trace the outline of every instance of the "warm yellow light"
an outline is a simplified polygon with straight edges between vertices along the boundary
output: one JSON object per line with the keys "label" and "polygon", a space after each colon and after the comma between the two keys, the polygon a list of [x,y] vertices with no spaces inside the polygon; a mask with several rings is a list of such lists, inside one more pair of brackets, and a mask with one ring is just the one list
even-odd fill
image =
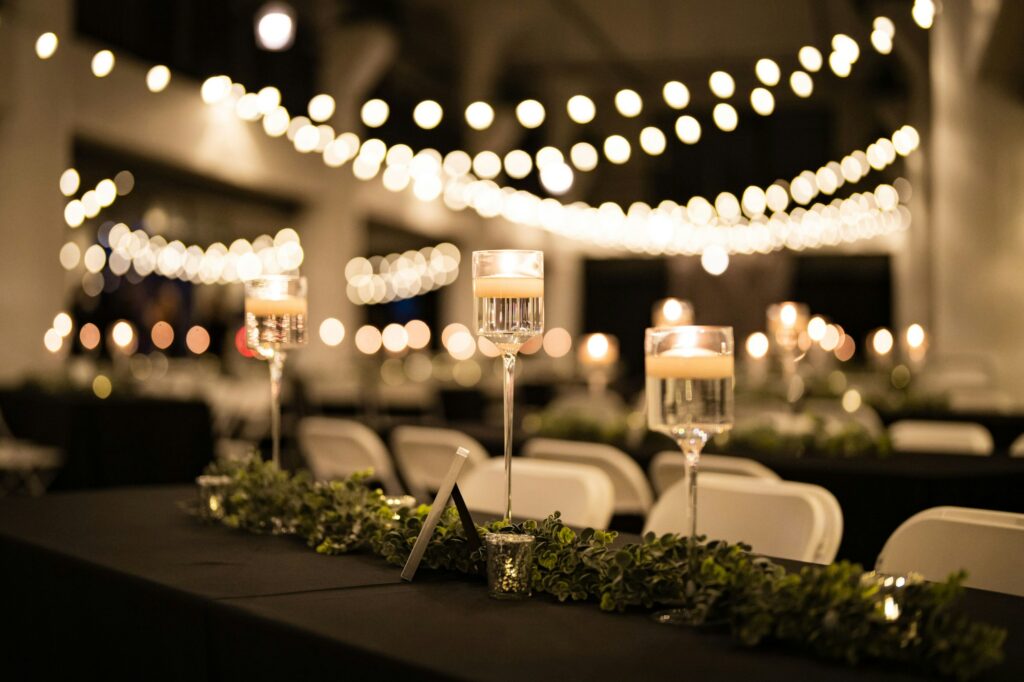
{"label": "warm yellow light", "polygon": [[90,350],[95,349],[101,340],[101,336],[99,328],[94,323],[87,323],[79,330],[79,340],[81,344],[85,349]]}
{"label": "warm yellow light", "polygon": [[790,77],[790,86],[793,91],[798,97],[805,98],[810,97],[813,92],[813,81],[810,75],[803,71],[793,71]]}
{"label": "warm yellow light", "polygon": [[92,383],[92,389],[95,396],[101,399],[106,399],[112,394],[112,384],[109,378],[102,374],[98,374],[94,379]]}
{"label": "warm yellow light", "polygon": [[91,62],[91,68],[94,75],[99,78],[103,78],[110,74],[114,67],[115,63],[115,58],[113,53],[109,50],[101,50],[94,55]]}
{"label": "warm yellow light", "polygon": [[827,331],[828,325],[824,318],[818,316],[814,316],[809,321],[807,327],[808,336],[812,342],[818,343],[822,341]]}
{"label": "warm yellow light", "polygon": [[59,186],[61,193],[65,196],[72,196],[78,189],[80,185],[80,177],[75,168],[67,168],[62,174],[59,181]]}
{"label": "warm yellow light", "polygon": [[43,60],[51,58],[55,53],[59,44],[58,36],[52,32],[45,32],[38,37],[35,44],[35,50],[38,57]]}
{"label": "warm yellow light", "polygon": [[545,352],[552,358],[560,358],[564,356],[571,350],[572,344],[572,339],[570,333],[566,330],[560,327],[556,327],[545,331],[542,345]]}
{"label": "warm yellow light", "polygon": [[862,398],[859,392],[855,389],[849,389],[842,395],[841,403],[844,410],[849,413],[853,413],[860,409],[862,402]]}
{"label": "warm yellow light", "polygon": [[894,339],[892,334],[887,328],[881,328],[874,333],[871,340],[874,351],[880,355],[886,355],[892,350],[894,343]]}
{"label": "warm yellow light", "polygon": [[630,118],[636,117],[641,113],[643,106],[642,100],[640,96],[636,91],[629,89],[622,89],[617,92],[614,99],[616,109],[622,116]]}
{"label": "warm yellow light", "polygon": [[657,127],[649,126],[642,129],[640,136],[640,145],[644,152],[650,155],[655,156],[662,154],[666,148],[666,138],[663,132]]}
{"label": "warm yellow light", "polygon": [[103,268],[106,263],[106,253],[102,246],[93,243],[85,252],[82,260],[87,271],[91,273],[99,273]]}
{"label": "warm yellow light", "polygon": [[391,323],[384,328],[381,335],[383,347],[388,351],[394,353],[400,353],[406,349],[409,341],[409,335],[404,326],[396,323]]}
{"label": "warm yellow light", "polygon": [[720,98],[726,99],[732,96],[735,90],[735,82],[731,75],[723,71],[714,71],[709,78],[709,87],[713,94]]}
{"label": "warm yellow light", "polygon": [[729,266],[730,258],[728,251],[723,247],[717,244],[713,244],[705,248],[701,256],[701,264],[705,271],[714,276],[718,276],[724,273]]}
{"label": "warm yellow light", "polygon": [[210,345],[210,334],[201,326],[197,325],[190,328],[186,334],[186,345],[189,351],[196,355],[200,355],[206,352]]}
{"label": "warm yellow light", "polygon": [[514,179],[520,179],[525,177],[531,172],[533,165],[533,161],[529,154],[522,150],[516,149],[507,153],[504,158],[504,165],[505,173],[510,177]]}
{"label": "warm yellow light", "polygon": [[156,65],[149,69],[146,78],[146,84],[149,91],[153,93],[159,93],[166,89],[171,79],[171,73],[168,67],[164,65]]}
{"label": "warm yellow light", "polygon": [[376,128],[381,126],[387,121],[390,111],[389,105],[383,99],[371,99],[364,103],[360,113],[363,124],[371,128]]}
{"label": "warm yellow light", "polygon": [[823,65],[823,59],[822,54],[817,48],[810,46],[803,46],[798,53],[798,59],[800,64],[807,72],[814,73],[820,70]]}
{"label": "warm yellow light", "polygon": [[846,56],[839,52],[835,51],[829,55],[829,66],[836,76],[843,78],[849,76],[852,71],[852,63],[847,60]]}
{"label": "warm yellow light", "polygon": [[543,187],[552,195],[561,195],[567,192],[571,188],[574,177],[572,169],[562,161],[545,165],[540,171],[540,180]]}
{"label": "warm yellow light", "polygon": [[291,119],[286,109],[282,106],[278,106],[263,116],[262,123],[264,130],[269,137],[279,137],[283,135],[287,132]]}
{"label": "warm yellow light", "polygon": [[597,333],[588,335],[584,345],[586,355],[590,359],[599,363],[607,357],[609,353],[611,345],[608,338],[605,334]]}
{"label": "warm yellow light", "polygon": [[502,168],[502,162],[499,156],[491,151],[486,150],[477,154],[473,160],[473,171],[480,179],[492,179],[500,173]]}
{"label": "warm yellow light", "polygon": [[778,84],[781,77],[781,71],[778,63],[771,59],[763,58],[757,61],[755,65],[755,73],[759,81],[765,85],[770,87]]}
{"label": "warm yellow light", "polygon": [[769,339],[763,332],[755,332],[748,336],[745,344],[746,352],[751,358],[758,359],[763,358],[767,353],[769,349]]}
{"label": "warm yellow light", "polygon": [[371,325],[364,325],[357,330],[354,340],[357,349],[361,352],[367,355],[372,355],[379,351],[382,345],[382,339],[380,331],[375,327]]}
{"label": "warm yellow light", "polygon": [[542,104],[536,100],[530,99],[520,102],[517,106],[515,112],[518,120],[522,126],[531,129],[539,127],[543,122],[545,118],[545,110]]}
{"label": "warm yellow light", "polygon": [[201,87],[200,92],[202,100],[207,104],[214,104],[222,101],[228,97],[231,93],[232,81],[226,76],[221,75],[208,78],[204,81]]}
{"label": "warm yellow light", "polygon": [[895,24],[891,19],[885,16],[878,16],[873,21],[872,27],[874,31],[878,31],[892,38],[895,36]]}
{"label": "warm yellow light", "polygon": [[880,30],[876,29],[871,32],[870,37],[871,43],[875,50],[881,54],[886,55],[891,53],[893,46],[893,40],[891,35]]}
{"label": "warm yellow light", "polygon": [[63,337],[57,330],[50,328],[45,332],[43,342],[46,349],[53,354],[58,353],[63,345]]}
{"label": "warm yellow light", "polygon": [[751,218],[759,216],[765,213],[767,206],[767,200],[765,191],[759,187],[755,186],[748,186],[744,191],[741,200],[744,213]]}
{"label": "warm yellow light", "polygon": [[323,122],[327,120],[334,114],[336,106],[334,98],[330,95],[321,93],[314,96],[309,102],[307,107],[309,116],[312,121],[319,122]]}
{"label": "warm yellow light", "polygon": [[475,354],[477,346],[476,342],[468,330],[457,330],[449,336],[446,347],[450,355],[457,360],[467,360]]}
{"label": "warm yellow light", "polygon": [[429,326],[422,320],[415,319],[406,323],[405,327],[408,337],[408,346],[415,350],[423,349],[429,344],[431,337],[431,332]]}
{"label": "warm yellow light", "polygon": [[429,130],[437,127],[441,122],[443,115],[443,111],[441,105],[435,101],[431,100],[425,100],[418,103],[414,109],[413,114],[414,123],[421,128]]}
{"label": "warm yellow light", "polygon": [[924,345],[926,337],[925,331],[920,324],[914,323],[909,326],[906,331],[905,336],[907,344],[911,349],[918,349]]}
{"label": "warm yellow light", "polygon": [[931,28],[933,24],[936,10],[933,0],[915,0],[912,10],[912,16],[916,24],[921,28],[926,30]]}
{"label": "warm yellow light", "polygon": [[301,128],[296,132],[293,144],[296,150],[302,153],[308,153],[314,151],[320,142],[320,133],[318,129],[310,123]]}
{"label": "warm yellow light", "polygon": [[265,116],[280,106],[281,100],[281,93],[275,86],[265,86],[259,90],[257,94],[258,106],[258,111],[260,115]]}
{"label": "warm yellow light", "polygon": [[53,328],[61,338],[68,336],[71,332],[73,327],[73,321],[71,317],[68,313],[62,311],[56,315],[53,321]]}
{"label": "warm yellow light", "polygon": [[115,323],[111,331],[111,338],[116,345],[123,349],[131,345],[134,339],[134,330],[131,324],[123,319]]}
{"label": "warm yellow light", "polygon": [[690,92],[686,85],[678,81],[668,81],[663,87],[662,95],[665,101],[668,106],[677,110],[683,109],[690,103]]}
{"label": "warm yellow light", "polygon": [[856,345],[853,339],[850,335],[844,335],[838,346],[835,348],[834,353],[837,359],[843,362],[849,361],[855,355]]}
{"label": "warm yellow light", "polygon": [[860,49],[858,43],[848,35],[839,33],[833,36],[831,43],[833,50],[837,53],[841,55],[844,60],[851,64],[855,63],[858,59],[860,55]]}
{"label": "warm yellow light", "polygon": [[631,153],[630,143],[622,135],[611,135],[605,139],[603,147],[605,156],[612,164],[624,164],[629,160]]}
{"label": "warm yellow light", "polygon": [[579,124],[585,124],[591,122],[594,118],[596,114],[596,108],[594,102],[588,97],[584,95],[573,95],[567,102],[566,108],[570,119]]}
{"label": "warm yellow light", "polygon": [[755,112],[763,116],[767,116],[773,113],[775,104],[774,97],[770,91],[764,88],[756,88],[751,92],[750,99],[751,105]]}
{"label": "warm yellow light", "polygon": [[97,185],[95,189],[97,201],[101,207],[109,207],[116,199],[118,193],[116,185],[112,179],[107,178],[100,181]]}
{"label": "warm yellow light", "polygon": [[738,126],[738,114],[735,108],[726,103],[718,103],[713,110],[713,119],[717,127],[726,132],[731,132]]}
{"label": "warm yellow light", "polygon": [[465,110],[465,119],[468,125],[475,130],[484,130],[491,126],[495,116],[493,108],[485,102],[481,101],[475,101],[467,106]]}
{"label": "warm yellow light", "polygon": [[685,115],[678,118],[675,124],[675,131],[677,136],[683,143],[691,145],[697,143],[701,136],[701,127],[698,121],[692,116]]}
{"label": "warm yellow light", "polygon": [[655,326],[672,326],[690,324],[692,323],[692,309],[689,304],[674,298],[668,298],[661,302],[661,303],[654,321]]}
{"label": "warm yellow light", "polygon": [[583,172],[588,172],[593,170],[597,165],[599,160],[599,156],[595,147],[589,143],[585,142],[580,142],[573,145],[570,151],[570,158],[574,166],[579,170]]}

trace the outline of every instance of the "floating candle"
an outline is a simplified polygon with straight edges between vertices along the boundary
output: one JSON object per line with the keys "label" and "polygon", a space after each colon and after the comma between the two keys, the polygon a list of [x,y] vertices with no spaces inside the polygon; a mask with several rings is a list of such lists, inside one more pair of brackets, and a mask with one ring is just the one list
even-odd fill
{"label": "floating candle", "polygon": [[679,379],[720,379],[731,378],[734,374],[734,359],[732,355],[718,354],[700,349],[687,349],[646,357],[646,375],[650,378]]}

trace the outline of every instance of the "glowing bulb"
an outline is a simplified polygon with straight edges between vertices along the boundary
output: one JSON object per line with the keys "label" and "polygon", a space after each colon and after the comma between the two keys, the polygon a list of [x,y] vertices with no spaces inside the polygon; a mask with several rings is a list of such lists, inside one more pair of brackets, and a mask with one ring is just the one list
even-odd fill
{"label": "glowing bulb", "polygon": [[294,11],[289,5],[279,2],[270,2],[263,6],[257,14],[255,30],[257,43],[260,48],[269,51],[280,51],[287,50],[292,45],[295,34],[295,24]]}
{"label": "glowing bulb", "polygon": [[798,312],[795,305],[788,302],[782,305],[779,316],[780,321],[783,327],[793,329],[796,324],[798,316]]}
{"label": "glowing bulb", "polygon": [[887,55],[891,53],[893,46],[893,41],[891,35],[882,31],[875,29],[870,35],[870,40],[872,45],[877,52],[884,55]]}
{"label": "glowing bulb", "polygon": [[573,95],[567,102],[566,108],[570,119],[579,124],[586,124],[593,120],[596,114],[596,109],[593,101],[588,97],[584,95]]}
{"label": "glowing bulb", "polygon": [[875,352],[880,355],[886,355],[892,350],[894,343],[894,339],[892,334],[887,328],[881,328],[874,333],[872,339],[872,346]]}
{"label": "glowing bulb", "polygon": [[640,145],[644,152],[650,155],[655,156],[662,154],[666,148],[666,138],[663,132],[657,127],[650,126],[644,128],[640,134]]}
{"label": "glowing bulb", "polygon": [[443,115],[443,111],[441,105],[435,101],[431,100],[424,100],[417,104],[413,112],[413,118],[416,125],[423,129],[433,129],[441,122]]}
{"label": "glowing bulb", "polygon": [[265,86],[259,90],[257,94],[258,102],[258,110],[259,114],[264,116],[279,107],[281,102],[281,93],[275,86]]}
{"label": "glowing bulb", "polygon": [[45,60],[51,58],[55,53],[59,44],[58,36],[52,32],[47,32],[40,35],[37,39],[35,45],[35,50],[39,59]]}
{"label": "glowing bulb", "polygon": [[388,103],[381,99],[371,99],[364,103],[361,109],[360,113],[363,124],[370,128],[376,128],[381,126],[387,121],[390,112]]}
{"label": "glowing bulb", "polygon": [[755,217],[764,214],[767,207],[766,192],[757,186],[749,186],[744,191],[741,202],[744,211],[748,217]]}
{"label": "glowing bulb", "polygon": [[608,354],[611,346],[608,338],[605,334],[599,333],[588,335],[587,341],[585,343],[586,354],[593,360],[603,360]]}
{"label": "glowing bulb", "polygon": [[832,52],[829,56],[829,66],[836,76],[843,78],[849,76],[852,70],[852,64],[847,60],[846,56],[839,52]]}
{"label": "glowing bulb", "polygon": [[124,349],[131,345],[134,338],[134,331],[131,324],[124,320],[119,320],[113,327],[111,333],[111,338],[118,347]]}
{"label": "glowing bulb", "polygon": [[159,93],[166,89],[171,79],[171,73],[168,67],[164,65],[155,65],[147,72],[146,81],[148,90],[153,93]]}
{"label": "glowing bulb", "polygon": [[723,274],[729,266],[729,254],[723,247],[713,244],[705,249],[701,256],[701,263],[703,268],[710,274],[716,276]]}
{"label": "glowing bulb", "polygon": [[684,309],[682,302],[674,298],[669,298],[664,301],[661,308],[661,314],[665,322],[671,324],[679,323],[683,315]]}
{"label": "glowing bulb", "polygon": [[770,91],[764,88],[756,88],[751,92],[750,99],[752,107],[757,114],[764,116],[768,116],[773,112],[775,103],[774,97]]}
{"label": "glowing bulb", "polygon": [[525,177],[531,172],[533,165],[533,161],[529,154],[525,151],[516,149],[507,153],[504,158],[504,163],[505,173],[510,177],[514,179],[520,179]]}
{"label": "glowing bulb", "polygon": [[540,171],[540,179],[541,183],[548,192],[553,195],[561,195],[567,192],[571,188],[573,181],[573,172],[571,168],[563,162],[559,162],[545,165]]}
{"label": "glowing bulb", "polygon": [[99,78],[107,77],[113,69],[115,64],[115,58],[113,54],[110,50],[101,50],[94,55],[91,62],[91,68],[94,75]]}
{"label": "glowing bulb", "polygon": [[327,346],[334,347],[340,345],[344,338],[345,332],[344,324],[336,318],[330,317],[322,321],[319,330],[319,335],[322,342]]}
{"label": "glowing bulb", "polygon": [[207,78],[203,83],[200,90],[203,101],[208,104],[214,104],[224,100],[230,95],[232,83],[230,79],[226,76],[221,75]]}
{"label": "glowing bulb", "polygon": [[793,71],[790,77],[790,86],[793,91],[798,97],[805,98],[809,97],[813,92],[813,81],[809,74],[803,71]]}
{"label": "glowing bulb", "polygon": [[562,328],[557,327],[549,330],[544,334],[542,346],[545,352],[552,358],[559,358],[564,356],[571,350],[572,344],[571,336],[568,331]]}
{"label": "glowing bulb", "polygon": [[751,358],[758,359],[763,358],[767,353],[769,349],[769,339],[763,332],[756,332],[749,335],[745,343],[746,352]]}
{"label": "glowing bulb", "polygon": [[61,248],[59,252],[59,260],[62,267],[66,270],[72,270],[79,264],[81,256],[79,247],[73,242],[66,242]]}
{"label": "glowing bulb", "polygon": [[817,48],[810,46],[804,46],[799,50],[798,57],[799,63],[807,72],[814,73],[820,70],[823,65],[823,59],[822,54]]}
{"label": "glowing bulb", "polygon": [[642,100],[640,96],[636,91],[629,89],[622,89],[617,92],[614,99],[616,109],[622,116],[630,118],[638,116],[642,110]]}
{"label": "glowing bulb", "polygon": [[479,178],[486,179],[491,179],[497,176],[501,172],[502,164],[500,157],[492,151],[485,150],[477,154],[473,160],[473,171]]}
{"label": "glowing bulb", "polygon": [[691,145],[697,143],[701,136],[701,127],[698,121],[692,116],[685,115],[678,118],[675,124],[675,131],[677,136],[683,143]]}
{"label": "glowing bulb", "polygon": [[394,353],[398,353],[404,351],[408,345],[409,337],[408,333],[404,326],[396,323],[391,323],[383,329],[381,337],[383,347],[388,351]]}
{"label": "glowing bulb", "polygon": [[849,389],[842,395],[841,403],[844,410],[849,413],[854,413],[862,406],[862,398],[859,392],[855,389]]}
{"label": "glowing bulb", "polygon": [[370,325],[365,325],[356,331],[355,340],[355,344],[358,350],[367,355],[372,355],[379,351],[382,345],[382,340],[380,331],[376,328]]}
{"label": "glowing bulb", "polygon": [[777,85],[781,77],[780,67],[773,59],[763,58],[757,61],[755,65],[755,73],[760,82],[769,87]]}
{"label": "glowing bulb", "polygon": [[713,119],[717,127],[726,132],[731,132],[738,126],[738,115],[734,107],[726,103],[718,103],[713,110]]}
{"label": "glowing bulb", "polygon": [[624,164],[629,160],[631,153],[631,147],[629,142],[622,135],[610,135],[604,142],[603,148],[605,156],[612,164]]}
{"label": "glowing bulb", "polygon": [[905,336],[907,344],[911,349],[917,349],[923,346],[925,339],[925,332],[923,328],[920,324],[914,323],[907,328]]}
{"label": "glowing bulb", "polygon": [[667,105],[672,108],[678,110],[685,108],[689,104],[690,98],[690,92],[686,85],[678,81],[669,81],[663,87],[662,95]]}
{"label": "glowing bulb", "polygon": [[67,336],[71,333],[73,325],[73,321],[69,314],[65,312],[60,312],[55,317],[53,321],[53,330],[62,338]]}
{"label": "glowing bulb", "polygon": [[475,130],[484,130],[491,126],[495,116],[493,108],[485,102],[477,101],[468,105],[465,110],[465,119],[468,125]]}
{"label": "glowing bulb", "polygon": [[855,63],[859,57],[860,53],[860,48],[856,41],[848,35],[839,33],[835,35],[831,42],[832,47],[835,52],[842,55],[843,59],[851,64]]}
{"label": "glowing bulb", "polygon": [[189,329],[186,335],[186,346],[192,354],[200,355],[206,352],[209,348],[211,340],[209,333],[202,326],[196,325]]}
{"label": "glowing bulb", "polygon": [[872,29],[888,36],[892,39],[895,35],[895,24],[891,19],[885,16],[878,16],[873,20]]}
{"label": "glowing bulb", "polygon": [[517,119],[523,127],[531,129],[539,127],[543,122],[545,118],[545,110],[542,104],[536,100],[530,99],[522,101],[518,104],[515,111]]}
{"label": "glowing bulb", "polygon": [[735,83],[731,75],[723,71],[714,71],[709,78],[709,86],[713,94],[722,99],[726,99],[732,96],[735,90]]}
{"label": "glowing bulb", "polygon": [[311,120],[317,122],[323,122],[329,119],[334,113],[336,106],[334,98],[327,94],[318,94],[309,101],[307,109]]}
{"label": "glowing bulb", "polygon": [[277,137],[284,135],[287,131],[291,120],[287,111],[284,107],[278,106],[264,116],[262,123],[264,130],[268,136]]}
{"label": "glowing bulb", "polygon": [[67,168],[62,174],[59,181],[59,186],[61,193],[65,196],[72,196],[78,189],[80,185],[80,177],[75,168]]}
{"label": "glowing bulb", "polygon": [[573,145],[570,151],[570,158],[574,166],[579,170],[585,172],[592,171],[597,165],[599,160],[599,156],[595,147],[589,143],[585,142],[580,142]]}
{"label": "glowing bulb", "polygon": [[921,28],[926,30],[932,27],[936,10],[933,0],[915,0],[912,10],[912,16],[916,24]]}
{"label": "glowing bulb", "polygon": [[808,336],[814,343],[820,343],[825,336],[828,325],[824,318],[818,316],[814,316],[809,321],[807,327]]}
{"label": "glowing bulb", "polygon": [[46,331],[44,335],[44,347],[50,352],[55,354],[60,350],[63,344],[63,336],[56,330],[52,328]]}

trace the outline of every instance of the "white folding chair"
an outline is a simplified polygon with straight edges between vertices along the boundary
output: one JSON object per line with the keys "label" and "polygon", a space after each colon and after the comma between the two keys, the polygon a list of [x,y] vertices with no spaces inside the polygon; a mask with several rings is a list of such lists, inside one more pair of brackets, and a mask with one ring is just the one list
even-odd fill
{"label": "white folding chair", "polygon": [[325,417],[307,417],[300,421],[298,427],[299,445],[316,480],[328,480],[346,477],[358,471],[373,469],[374,479],[380,482],[385,492],[391,495],[399,495],[404,492],[398,481],[390,456],[384,443],[376,433],[366,426],[353,420]]}
{"label": "white folding chair", "polygon": [[[833,495],[819,486],[789,481],[777,481],[727,474],[706,473],[698,476],[698,533],[713,539],[747,543],[758,553],[774,557],[827,564],[833,561],[842,536],[842,512]],[[689,529],[686,490],[687,482],[681,481],[667,489],[653,508],[643,531],[661,534],[671,532],[686,533]]]}
{"label": "white folding chair", "polygon": [[[517,458],[512,464],[512,506],[514,519],[530,518],[542,520],[557,510],[567,525],[606,529],[612,517],[614,506],[614,490],[611,480],[603,471],[593,466],[523,458]],[[468,506],[474,510],[499,516],[505,513],[505,479],[504,464],[502,458],[491,458],[475,467],[458,484]]]}
{"label": "white folding chair", "polygon": [[889,434],[894,450],[906,452],[926,452],[946,454],[991,455],[994,447],[991,434],[985,427],[976,423],[966,422],[917,420],[901,420],[890,425]]}
{"label": "white folding chair", "polygon": [[[775,481],[782,480],[776,473],[764,465],[752,459],[727,455],[701,454],[698,465],[700,472],[730,474]],[[662,451],[655,455],[649,466],[649,473],[656,494],[660,496],[670,487],[685,477],[686,459],[680,452]]]}
{"label": "white folding chair", "polygon": [[916,514],[900,525],[887,541],[876,563],[876,570],[889,574],[919,573],[929,580],[942,581],[954,572],[962,569],[967,571],[966,586],[1020,596],[1024,596],[1024,514],[948,506],[931,508]]}
{"label": "white folding chair", "polygon": [[470,452],[462,470],[465,476],[471,468],[487,460],[489,454],[478,441],[459,431],[440,428],[412,426],[399,426],[393,430],[390,439],[395,462],[412,495],[421,500],[427,500],[440,486],[449,468],[454,454],[459,447],[463,447]]}
{"label": "white folding chair", "polygon": [[615,497],[614,512],[620,514],[646,514],[653,503],[653,493],[641,467],[628,455],[619,449],[607,444],[544,438],[532,438],[524,445],[522,454],[527,457],[539,459],[591,465],[600,469],[608,475],[612,482]]}

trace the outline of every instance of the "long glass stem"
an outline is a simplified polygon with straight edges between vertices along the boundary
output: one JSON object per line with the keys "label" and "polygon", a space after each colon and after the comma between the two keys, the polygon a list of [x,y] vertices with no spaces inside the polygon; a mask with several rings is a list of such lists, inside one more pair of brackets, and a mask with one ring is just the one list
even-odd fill
{"label": "long glass stem", "polygon": [[505,519],[510,522],[512,518],[512,497],[511,488],[512,484],[511,471],[513,427],[514,383],[516,356],[516,352],[504,352],[503,356],[504,420],[504,457],[506,481],[506,504]]}
{"label": "long glass stem", "polygon": [[697,534],[697,478],[699,457],[706,441],[706,437],[700,430],[690,429],[677,441],[686,459],[687,492],[687,505],[689,513],[690,529],[690,538],[691,542],[695,541]]}
{"label": "long glass stem", "polygon": [[268,362],[270,377],[271,417],[272,459],[275,466],[280,468],[281,464],[280,455],[280,440],[281,414],[280,397],[284,363],[286,353],[276,348]]}

